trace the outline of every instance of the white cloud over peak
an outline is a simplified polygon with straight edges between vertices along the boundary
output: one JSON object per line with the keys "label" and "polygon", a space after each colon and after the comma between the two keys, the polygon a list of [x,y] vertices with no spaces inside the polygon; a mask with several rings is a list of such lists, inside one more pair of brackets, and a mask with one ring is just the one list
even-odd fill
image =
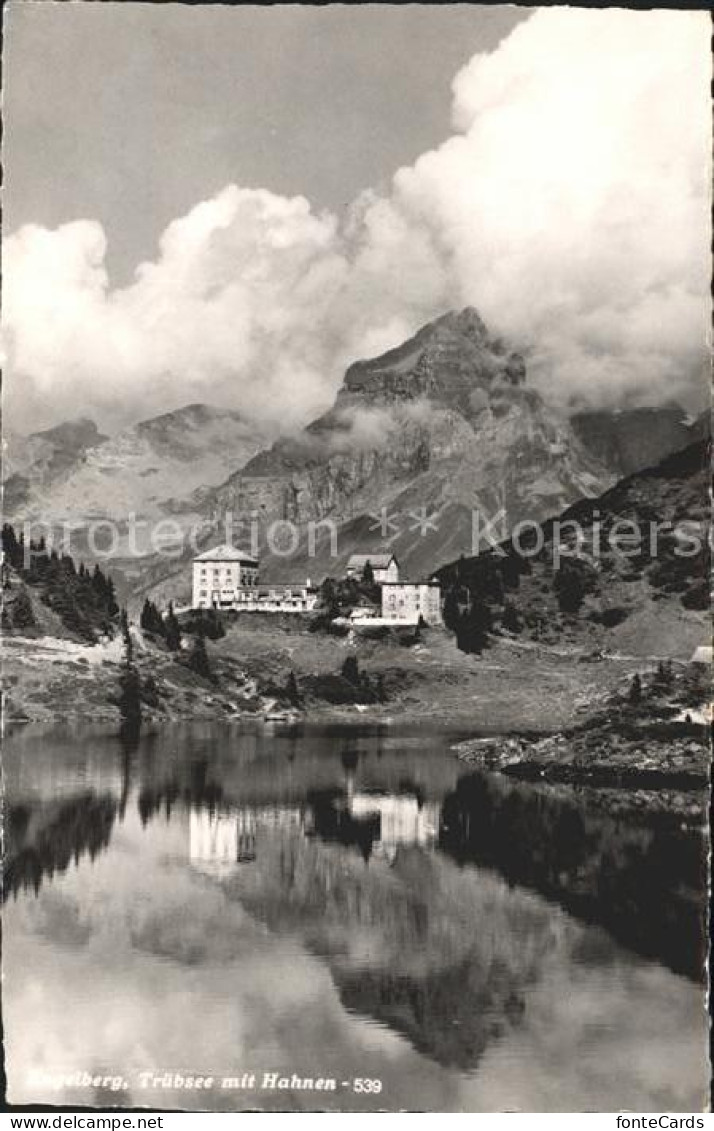
{"label": "white cloud over peak", "polygon": [[705,12],[552,9],[538,10],[490,54],[475,56],[453,80],[453,137],[396,174],[387,194],[365,193],[355,202],[343,228],[331,214],[314,214],[307,199],[232,185],[167,226],[155,261],[141,264],[130,286],[110,290],[104,264],[106,241],[100,224],[83,219],[51,231],[28,225],[5,240],[3,315],[8,378],[6,396],[13,426],[31,427],[81,413],[96,415],[104,426],[150,415],[195,399],[223,403],[281,429],[302,424],[330,403],[348,362],[383,351],[447,308],[475,304],[489,325],[528,352],[530,379],[552,398],[604,404],[692,397],[706,362],[709,325],[710,235],[709,23]]}

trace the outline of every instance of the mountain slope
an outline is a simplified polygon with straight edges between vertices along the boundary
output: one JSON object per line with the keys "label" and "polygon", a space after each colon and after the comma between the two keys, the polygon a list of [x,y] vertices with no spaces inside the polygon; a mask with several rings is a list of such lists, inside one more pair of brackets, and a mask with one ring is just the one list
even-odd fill
{"label": "mountain slope", "polygon": [[87,418],[78,418],[77,420],[63,423],[53,428],[24,436],[5,431],[3,450],[4,506],[6,513],[15,513],[19,508],[24,507],[35,492],[49,490],[54,482],[67,477],[82,464],[88,453],[108,440],[107,436],[99,432],[95,423]]}
{"label": "mountain slope", "polygon": [[133,426],[110,438],[99,433],[92,421],[81,420],[24,438],[12,437],[5,491],[5,510],[10,518],[30,518],[83,523],[97,517],[124,521],[132,511],[140,518],[156,519],[181,511],[195,512],[203,490],[224,480],[230,472],[247,460],[265,443],[265,438],[237,413],[196,403]]}
{"label": "mountain slope", "polygon": [[707,411],[694,419],[679,405],[673,403],[663,406],[616,410],[585,410],[571,416],[571,423],[578,437],[595,458],[600,460],[620,477],[654,465],[669,454],[682,449],[710,434],[710,416]]}
{"label": "mountain slope", "polygon": [[655,467],[628,476],[598,498],[580,500],[557,517],[478,556],[453,562],[437,571],[446,592],[445,618],[465,651],[481,651],[492,635],[506,634],[553,644],[569,642],[621,650],[635,655],[690,656],[695,646],[709,640],[709,442],[702,440],[670,456]]}

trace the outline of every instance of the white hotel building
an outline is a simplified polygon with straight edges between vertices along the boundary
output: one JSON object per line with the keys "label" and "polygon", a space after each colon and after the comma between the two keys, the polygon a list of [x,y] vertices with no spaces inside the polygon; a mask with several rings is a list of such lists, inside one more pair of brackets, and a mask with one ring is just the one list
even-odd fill
{"label": "white hotel building", "polygon": [[[259,585],[259,564],[257,559],[229,545],[221,545],[201,553],[193,562],[192,608],[271,613],[305,613],[314,610],[318,602],[320,591],[308,581],[296,584],[275,584],[270,588]],[[416,625],[423,620],[427,625],[438,626],[443,624],[440,584],[435,580],[412,582],[398,579],[398,564],[392,555],[353,555],[347,569],[348,576],[361,577],[368,560],[380,590],[380,606],[355,608],[349,618],[354,625]]]}
{"label": "white hotel building", "polygon": [[276,612],[299,613],[312,611],[317,603],[319,591],[308,582],[288,585],[278,584],[268,588],[259,586],[259,565],[258,560],[229,545],[222,545],[203,552],[193,562],[192,607],[253,612]]}
{"label": "white hotel building", "polygon": [[258,561],[229,545],[221,545],[206,551],[193,560],[193,581],[192,604],[193,608],[228,608],[233,606],[237,590],[256,588],[258,583]]}

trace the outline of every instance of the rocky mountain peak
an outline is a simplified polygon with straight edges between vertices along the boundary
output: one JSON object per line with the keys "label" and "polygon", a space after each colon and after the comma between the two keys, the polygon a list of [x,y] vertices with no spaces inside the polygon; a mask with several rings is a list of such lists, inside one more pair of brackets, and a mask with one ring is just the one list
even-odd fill
{"label": "rocky mountain peak", "polygon": [[405,343],[376,358],[356,362],[348,369],[337,400],[338,405],[365,404],[388,404],[425,398],[470,416],[481,411],[488,404],[484,398],[491,390],[518,387],[526,381],[526,367],[523,357],[506,346],[501,339],[491,335],[477,311],[471,306],[459,311],[452,311],[427,324]]}
{"label": "rocky mountain peak", "polygon": [[[293,522],[298,527],[328,518],[339,526],[340,556],[355,551],[393,550],[408,573],[424,577],[450,556],[471,550],[474,515],[501,516],[509,529],[519,520],[556,513],[580,496],[598,493],[612,481],[607,468],[585,451],[566,421],[545,404],[536,390],[527,386],[524,358],[490,332],[473,307],[440,316],[403,344],[376,358],[357,362],[348,369],[334,407],[292,439],[283,438],[248,462],[204,502],[207,521],[219,521],[221,513],[258,514],[268,523],[277,519]],[[320,544],[315,555],[304,559],[261,556],[261,574],[272,581],[284,573],[315,576],[338,572],[343,563],[324,555]],[[373,516],[386,510],[392,516],[387,547]],[[428,513],[430,525],[422,533],[413,516]]]}
{"label": "rocky mountain peak", "polygon": [[480,346],[489,342],[490,336],[488,328],[476,309],[470,305],[459,311],[449,311],[435,319],[421,328],[415,337],[428,349],[430,344],[450,342],[460,339],[475,345]]}

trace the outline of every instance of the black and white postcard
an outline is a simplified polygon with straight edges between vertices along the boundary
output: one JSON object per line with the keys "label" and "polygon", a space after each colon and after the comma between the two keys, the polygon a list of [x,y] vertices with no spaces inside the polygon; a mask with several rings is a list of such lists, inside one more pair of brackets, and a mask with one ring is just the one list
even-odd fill
{"label": "black and white postcard", "polygon": [[617,1113],[621,1129],[647,1113],[671,1113],[660,1126],[701,1127],[709,1102],[707,944],[710,682],[711,29],[706,11],[442,4],[252,5],[13,0],[4,7],[2,317],[3,1057],[9,1110],[231,1113]]}

